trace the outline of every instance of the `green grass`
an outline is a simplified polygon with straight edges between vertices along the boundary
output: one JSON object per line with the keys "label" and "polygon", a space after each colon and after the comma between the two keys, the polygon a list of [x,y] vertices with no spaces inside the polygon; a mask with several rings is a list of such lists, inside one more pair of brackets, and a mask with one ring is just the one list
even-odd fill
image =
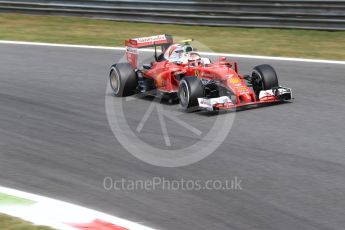
{"label": "green grass", "polygon": [[37,226],[30,223],[17,218],[12,217],[4,214],[0,214],[0,229],[3,230],[53,230],[53,229],[48,227],[42,226]]}
{"label": "green grass", "polygon": [[0,206],[9,205],[29,205],[34,203],[34,202],[29,200],[13,196],[5,194],[0,193]]}
{"label": "green grass", "polygon": [[227,52],[231,53],[296,57],[326,59],[341,60],[345,60],[345,32],[316,31],[308,30],[280,29],[253,29],[225,27],[187,26],[180,25],[160,24],[140,23],[120,22],[73,17],[49,16],[37,16],[18,14],[0,13],[0,40],[11,40],[79,44],[113,46],[123,46],[125,39],[129,38],[153,35],[166,33],[185,38],[193,38],[215,52]]}

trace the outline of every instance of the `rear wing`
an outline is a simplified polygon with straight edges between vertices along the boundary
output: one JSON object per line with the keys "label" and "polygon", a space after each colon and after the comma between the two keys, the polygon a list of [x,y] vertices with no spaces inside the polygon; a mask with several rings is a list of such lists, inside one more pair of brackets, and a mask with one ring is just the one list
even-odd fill
{"label": "rear wing", "polygon": [[162,35],[158,35],[154,36],[137,38],[131,39],[125,41],[126,49],[126,56],[128,61],[132,66],[133,68],[137,68],[138,50],[138,49],[143,48],[154,47],[159,46],[163,47],[162,48],[163,53],[165,49],[173,43],[173,37],[169,35],[164,34]]}

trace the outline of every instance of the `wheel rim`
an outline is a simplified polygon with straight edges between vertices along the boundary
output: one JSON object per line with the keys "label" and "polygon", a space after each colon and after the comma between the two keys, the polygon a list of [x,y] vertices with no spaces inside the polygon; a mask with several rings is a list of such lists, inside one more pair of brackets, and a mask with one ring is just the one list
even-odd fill
{"label": "wheel rim", "polygon": [[118,74],[117,75],[116,70],[112,70],[111,72],[110,79],[110,83],[113,90],[115,94],[117,94],[119,90],[119,82],[120,84]]}
{"label": "wheel rim", "polygon": [[264,86],[262,78],[260,74],[260,73],[255,70],[254,70],[252,75],[254,79],[253,83],[252,81],[253,87],[254,87],[256,91],[258,91],[257,93],[262,90],[264,90]]}
{"label": "wheel rim", "polygon": [[186,107],[188,105],[189,97],[188,91],[187,87],[185,83],[182,83],[180,87],[179,93],[180,103],[183,107]]}

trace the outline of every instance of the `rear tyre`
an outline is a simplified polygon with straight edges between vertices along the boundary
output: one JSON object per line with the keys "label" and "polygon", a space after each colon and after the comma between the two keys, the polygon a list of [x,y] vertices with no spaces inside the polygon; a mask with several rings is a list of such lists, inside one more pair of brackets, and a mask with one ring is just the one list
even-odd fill
{"label": "rear tyre", "polygon": [[181,80],[179,86],[179,92],[178,94],[180,102],[180,106],[186,111],[188,112],[192,112],[198,110],[199,108],[198,98],[200,98],[204,97],[205,93],[204,92],[204,87],[202,83],[198,77],[192,76],[190,77],[186,77]]}
{"label": "rear tyre", "polygon": [[276,72],[273,67],[267,64],[263,64],[255,67],[252,72],[251,82],[253,86],[253,88],[256,94],[259,95],[260,91],[263,90],[268,90],[279,86],[278,79]]}
{"label": "rear tyre", "polygon": [[120,63],[113,65],[111,68],[109,77],[110,81],[110,85],[113,91],[115,96],[121,97],[133,95],[134,94],[138,84],[137,81],[137,76],[131,65],[128,63]]}

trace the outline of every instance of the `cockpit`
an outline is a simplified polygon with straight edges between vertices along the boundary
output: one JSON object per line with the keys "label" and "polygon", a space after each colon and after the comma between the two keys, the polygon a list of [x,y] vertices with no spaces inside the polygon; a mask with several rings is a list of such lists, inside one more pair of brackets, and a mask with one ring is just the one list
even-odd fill
{"label": "cockpit", "polygon": [[203,58],[195,51],[194,50],[192,46],[188,44],[173,44],[165,51],[164,55],[164,59],[177,64],[182,64],[187,65],[187,64],[192,67],[197,67],[195,66],[210,64],[211,62],[209,58]]}

